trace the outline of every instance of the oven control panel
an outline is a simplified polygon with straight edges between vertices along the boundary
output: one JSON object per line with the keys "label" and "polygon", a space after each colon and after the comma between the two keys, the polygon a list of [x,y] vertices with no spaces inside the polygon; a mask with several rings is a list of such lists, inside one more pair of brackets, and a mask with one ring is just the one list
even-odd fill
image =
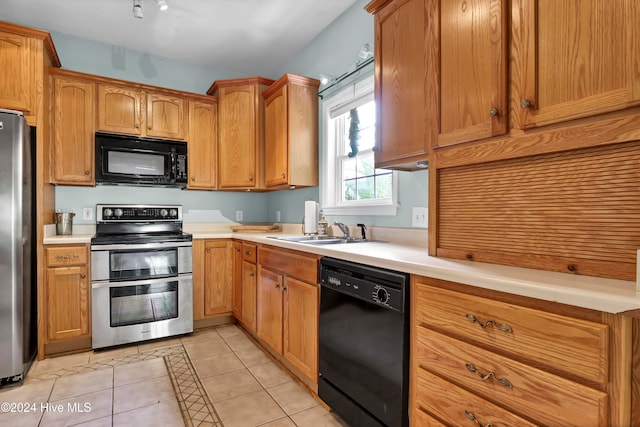
{"label": "oven control panel", "polygon": [[147,222],[176,221],[182,221],[182,205],[102,205],[98,204],[96,210],[97,214],[96,218],[97,222],[136,222],[143,221]]}

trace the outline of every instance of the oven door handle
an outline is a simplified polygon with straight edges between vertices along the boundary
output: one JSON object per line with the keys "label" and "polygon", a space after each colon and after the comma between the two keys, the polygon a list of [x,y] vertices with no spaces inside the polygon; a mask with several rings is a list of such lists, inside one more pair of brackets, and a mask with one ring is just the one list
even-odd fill
{"label": "oven door handle", "polygon": [[192,274],[186,274],[168,278],[164,278],[144,280],[138,280],[118,282],[106,281],[102,281],[92,282],[92,289],[107,288],[125,287],[130,286],[147,285],[170,282],[188,280],[192,280]]}
{"label": "oven door handle", "polygon": [[97,245],[91,245],[91,250],[94,251],[119,250],[154,249],[157,249],[179,247],[188,247],[192,246],[192,241],[187,241],[183,242],[160,242],[152,243],[130,244],[119,244]]}

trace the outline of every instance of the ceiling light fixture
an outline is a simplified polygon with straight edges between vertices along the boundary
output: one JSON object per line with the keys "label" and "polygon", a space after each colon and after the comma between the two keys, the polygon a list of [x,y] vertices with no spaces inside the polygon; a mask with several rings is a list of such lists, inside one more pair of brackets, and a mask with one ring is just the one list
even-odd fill
{"label": "ceiling light fixture", "polygon": [[142,19],[143,17],[143,11],[142,0],[133,0],[133,15],[135,18]]}
{"label": "ceiling light fixture", "polygon": [[165,11],[167,10],[169,6],[168,5],[167,0],[156,0],[156,3],[160,10],[161,11]]}
{"label": "ceiling light fixture", "polygon": [[322,85],[325,85],[333,81],[334,81],[334,77],[329,75],[324,74],[320,74],[320,81]]}

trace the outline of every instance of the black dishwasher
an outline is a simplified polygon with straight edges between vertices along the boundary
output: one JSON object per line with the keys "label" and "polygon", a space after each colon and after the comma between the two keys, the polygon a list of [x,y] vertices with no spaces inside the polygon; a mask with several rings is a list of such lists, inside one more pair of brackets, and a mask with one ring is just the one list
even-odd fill
{"label": "black dishwasher", "polygon": [[331,258],[322,257],[320,264],[319,365],[318,394],[330,407],[352,426],[357,427],[379,426],[408,427],[409,337],[409,274]]}

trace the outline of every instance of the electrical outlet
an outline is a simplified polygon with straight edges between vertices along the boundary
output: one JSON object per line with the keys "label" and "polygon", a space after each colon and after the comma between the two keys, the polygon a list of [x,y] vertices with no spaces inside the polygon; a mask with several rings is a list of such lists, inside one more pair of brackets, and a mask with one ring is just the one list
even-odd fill
{"label": "electrical outlet", "polygon": [[414,207],[412,211],[412,227],[428,228],[428,208],[424,207]]}
{"label": "electrical outlet", "polygon": [[236,211],[236,221],[243,221],[243,211]]}
{"label": "electrical outlet", "polygon": [[281,220],[281,211],[276,211],[276,222],[280,222]]}
{"label": "electrical outlet", "polygon": [[83,208],[82,212],[82,216],[83,220],[92,220],[93,218],[93,208]]}

